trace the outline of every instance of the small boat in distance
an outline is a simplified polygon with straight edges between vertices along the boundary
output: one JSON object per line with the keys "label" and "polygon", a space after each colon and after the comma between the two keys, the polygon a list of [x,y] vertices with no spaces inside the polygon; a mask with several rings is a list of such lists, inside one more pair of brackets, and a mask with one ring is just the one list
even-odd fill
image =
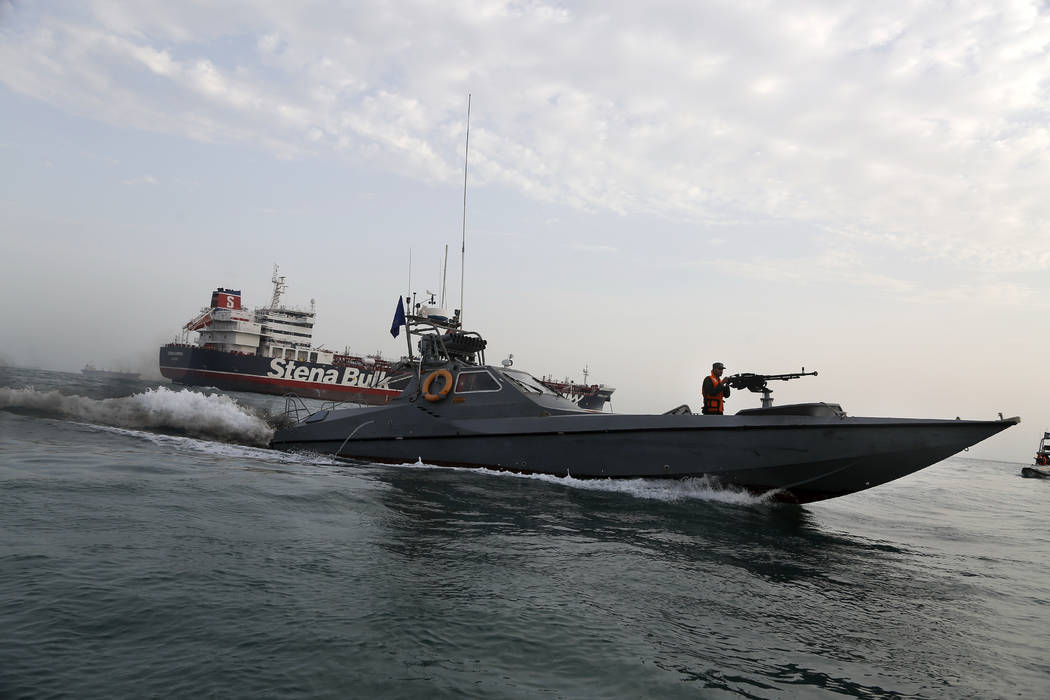
{"label": "small boat in distance", "polygon": [[[661,415],[612,414],[583,409],[526,371],[485,363],[486,341],[477,333],[463,330],[458,323],[440,323],[429,317],[402,314],[400,304],[394,327],[406,326],[411,370],[404,390],[384,406],[322,409],[273,434],[271,448],[313,451],[366,462],[468,467],[579,478],[704,478],[788,502],[805,503],[846,495],[892,481],[932,465],[1020,422],[1019,417],[995,420],[950,420],[850,417],[836,403],[814,403],[773,406],[765,381],[778,375],[737,375],[725,381],[764,394],[763,407],[743,410],[734,415],[695,415],[686,406]],[[419,357],[412,357],[413,338],[418,338]]]}
{"label": "small boat in distance", "polygon": [[140,373],[107,370],[95,368],[93,364],[89,363],[80,371],[86,376],[92,378],[128,381],[139,379]]}
{"label": "small boat in distance", "polygon": [[1028,478],[1050,478],[1050,443],[1050,432],[1044,432],[1035,456],[1035,463],[1038,467],[1022,467],[1022,476]]}

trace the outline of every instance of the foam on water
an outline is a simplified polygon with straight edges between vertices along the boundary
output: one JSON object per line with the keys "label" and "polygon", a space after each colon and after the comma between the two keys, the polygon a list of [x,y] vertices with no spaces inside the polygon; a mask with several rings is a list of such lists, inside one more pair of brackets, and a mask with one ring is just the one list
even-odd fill
{"label": "foam on water", "polygon": [[712,501],[737,505],[752,505],[773,503],[773,492],[759,495],[721,484],[707,477],[679,479],[581,479],[570,476],[563,477],[541,474],[529,474],[483,468],[445,467],[426,464],[420,460],[415,463],[407,463],[401,466],[417,468],[442,469],[476,472],[492,476],[535,480],[575,489],[625,494],[633,497],[670,502],[693,500]]}
{"label": "foam on water", "polygon": [[164,387],[158,387],[131,396],[98,400],[77,395],[65,395],[56,390],[38,391],[32,388],[0,388],[0,409],[35,412],[43,415],[123,428],[170,431],[189,436],[263,447],[268,445],[274,430],[264,419],[239,404],[230,397],[220,394],[207,394],[186,390],[173,391]]}
{"label": "foam on water", "polygon": [[95,429],[140,439],[166,449],[179,449],[196,451],[219,457],[244,458],[282,464],[318,466],[345,466],[346,462],[337,458],[317,453],[278,451],[269,448],[222,442],[191,437],[153,433],[146,431],[108,426],[94,425]]}

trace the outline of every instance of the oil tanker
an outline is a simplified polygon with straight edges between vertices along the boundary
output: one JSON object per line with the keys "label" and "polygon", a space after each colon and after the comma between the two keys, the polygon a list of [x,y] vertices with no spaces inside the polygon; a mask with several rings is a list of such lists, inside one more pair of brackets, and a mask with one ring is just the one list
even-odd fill
{"label": "oil tanker", "polygon": [[[212,292],[210,304],[184,325],[179,340],[161,346],[159,350],[159,368],[162,375],[175,383],[229,390],[378,405],[387,403],[407,386],[416,367],[406,359],[388,360],[377,354],[354,354],[348,348],[341,353],[313,346],[313,329],[316,316],[314,301],[309,308],[289,307],[280,300],[287,286],[275,265],[272,279],[273,294],[269,305],[250,310],[243,306],[241,290],[219,287]],[[585,408],[602,411],[615,389],[602,384],[588,384],[582,383],[545,377],[543,382]],[[430,308],[420,304],[417,313],[426,314]],[[190,333],[199,333],[195,342],[191,342]]]}

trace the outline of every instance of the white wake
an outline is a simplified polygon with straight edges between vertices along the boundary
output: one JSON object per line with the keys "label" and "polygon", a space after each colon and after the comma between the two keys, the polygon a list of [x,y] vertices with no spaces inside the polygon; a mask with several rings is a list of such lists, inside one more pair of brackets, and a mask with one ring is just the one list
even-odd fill
{"label": "white wake", "polygon": [[570,476],[563,477],[539,474],[527,474],[483,468],[439,467],[418,461],[413,464],[405,464],[401,466],[431,469],[447,469],[469,472],[476,472],[498,477],[536,480],[575,489],[625,494],[633,497],[670,502],[679,502],[693,500],[711,501],[739,505],[752,505],[773,502],[773,493],[758,495],[745,490],[721,484],[715,480],[704,477],[677,479],[660,479],[628,478],[624,479],[594,478],[581,479]]}
{"label": "white wake", "polygon": [[12,410],[109,426],[169,432],[213,440],[264,447],[269,444],[274,429],[263,418],[242,406],[228,396],[220,394],[207,394],[186,390],[173,391],[164,387],[158,387],[126,397],[99,399],[63,394],[56,390],[38,391],[32,388],[0,388],[0,410]]}

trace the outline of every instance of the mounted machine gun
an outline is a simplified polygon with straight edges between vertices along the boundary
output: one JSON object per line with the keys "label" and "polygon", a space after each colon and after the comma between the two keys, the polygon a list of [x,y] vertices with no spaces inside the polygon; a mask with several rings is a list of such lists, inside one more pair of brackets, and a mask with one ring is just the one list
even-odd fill
{"label": "mounted machine gun", "polygon": [[817,371],[806,372],[803,366],[802,372],[771,375],[748,373],[733,374],[724,380],[731,388],[739,390],[746,389],[752,392],[764,394],[761,400],[762,408],[768,408],[772,406],[773,401],[771,397],[772,390],[767,387],[767,381],[785,381],[806,376],[817,376]]}

